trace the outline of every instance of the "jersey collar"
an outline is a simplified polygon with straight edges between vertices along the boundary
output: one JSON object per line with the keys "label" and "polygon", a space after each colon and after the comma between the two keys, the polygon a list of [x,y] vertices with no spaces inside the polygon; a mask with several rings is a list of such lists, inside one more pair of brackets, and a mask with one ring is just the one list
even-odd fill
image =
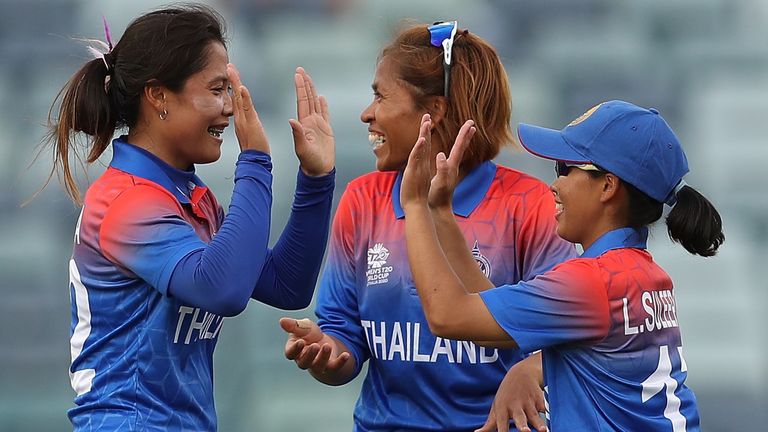
{"label": "jersey collar", "polygon": [[607,232],[596,240],[581,256],[583,258],[595,258],[612,249],[627,248],[647,249],[648,227],[643,227],[638,229],[626,227]]}
{"label": "jersey collar", "polygon": [[[492,161],[487,161],[482,163],[461,180],[457,186],[453,198],[453,205],[454,213],[464,217],[468,217],[481,201],[490,187],[495,176],[496,172],[496,166]],[[396,218],[402,219],[405,215],[400,202],[400,191],[403,173],[401,170],[397,175],[392,193],[393,208]]]}
{"label": "jersey collar", "polygon": [[181,204],[190,204],[199,201],[207,189],[205,185],[195,174],[194,167],[189,171],[180,170],[171,166],[153,154],[141,148],[127,142],[127,136],[124,135],[112,141],[113,156],[110,166],[126,173],[140,177],[158,184],[175,196]]}

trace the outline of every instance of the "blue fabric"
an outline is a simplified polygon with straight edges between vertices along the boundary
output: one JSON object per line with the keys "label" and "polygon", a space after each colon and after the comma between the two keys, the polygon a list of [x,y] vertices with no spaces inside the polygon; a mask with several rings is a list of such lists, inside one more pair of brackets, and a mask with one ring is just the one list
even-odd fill
{"label": "blue fabric", "polygon": [[268,249],[271,196],[271,163],[269,155],[254,151],[243,151],[238,158],[232,204],[226,217],[211,192],[189,171],[176,170],[143,149],[129,144],[123,139],[113,141],[114,157],[109,169],[90,186],[76,231],[70,271],[72,365],[69,372],[76,393],[75,406],[67,412],[75,430],[198,430],[213,431],[217,429],[213,390],[213,353],[226,316],[238,313],[252,297],[280,307],[299,308],[309,304],[326,242],[335,173],[313,179],[299,173],[292,218],[274,250]]}
{"label": "blue fabric", "polygon": [[[251,297],[272,306],[284,309],[302,309],[310,304],[327,240],[336,170],[325,176],[312,178],[299,171],[293,208],[288,223],[273,250],[267,248],[270,229],[271,193],[271,177],[251,168],[251,161],[264,160],[266,154],[241,154],[235,177],[235,188],[227,217],[216,235],[206,249],[192,252],[178,263],[169,284],[169,293],[192,304],[224,316],[233,316],[243,311]],[[254,251],[254,245],[265,245]]]}
{"label": "blue fabric", "polygon": [[120,170],[157,183],[173,194],[182,204],[190,204],[188,195],[192,185],[199,187],[206,187],[195,173],[194,165],[187,171],[180,170],[172,167],[150,152],[126,142],[128,137],[124,135],[113,141],[113,159],[109,165]]}
{"label": "blue fabric", "polygon": [[559,131],[520,123],[518,132],[522,145],[530,152],[543,158],[576,163],[593,163],[616,175],[659,202],[671,202],[673,190],[689,170],[686,156],[677,137],[656,109],[645,109],[624,101],[614,100],[597,105]]}
{"label": "blue fabric", "polygon": [[[495,177],[497,167],[492,161],[485,161],[471,171],[460,181],[455,190],[452,202],[454,213],[466,218],[480,203],[483,199],[491,185]],[[403,173],[401,170],[397,175],[392,193],[392,202],[395,215],[398,219],[404,218],[405,214],[400,201],[400,193]]]}
{"label": "blue fabric", "polygon": [[[486,418],[498,386],[509,367],[528,355],[522,350],[482,348],[473,342],[444,339],[431,334],[413,281],[407,256],[404,218],[398,218],[399,176],[394,172],[374,172],[352,180],[342,196],[335,214],[328,257],[318,290],[316,314],[322,331],[338,339],[350,350],[358,373],[367,361],[367,372],[354,413],[354,431],[468,431],[481,426]],[[493,283],[527,280],[576,255],[573,246],[558,237],[555,231],[554,199],[548,187],[539,180],[507,168],[486,162],[459,183],[454,199],[457,222],[478,265]]]}
{"label": "blue fabric", "polygon": [[550,430],[628,431],[700,431],[696,397],[686,385],[687,369],[683,356],[682,342],[672,281],[645,249],[647,229],[622,228],[608,232],[600,238],[579,258],[568,261],[530,281],[494,288],[480,294],[493,317],[523,350],[542,349],[544,375],[550,412]]}

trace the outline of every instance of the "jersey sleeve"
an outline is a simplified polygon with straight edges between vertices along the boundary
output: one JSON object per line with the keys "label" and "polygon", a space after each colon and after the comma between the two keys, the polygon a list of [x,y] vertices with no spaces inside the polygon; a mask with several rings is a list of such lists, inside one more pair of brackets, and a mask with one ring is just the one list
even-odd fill
{"label": "jersey sleeve", "polygon": [[124,192],[111,203],[104,217],[99,234],[99,244],[104,255],[117,266],[126,269],[147,282],[165,295],[175,266],[183,257],[195,251],[204,249],[206,245],[197,235],[193,227],[182,218],[178,204],[172,196],[163,191],[148,185],[137,185]]}
{"label": "jersey sleeve", "polygon": [[356,369],[353,377],[358,374],[363,364],[369,357],[364,330],[361,326],[356,287],[355,248],[355,236],[357,229],[354,212],[360,210],[354,206],[355,197],[347,189],[342,195],[333,221],[328,259],[319,286],[315,313],[322,331],[344,343],[356,360]]}
{"label": "jersey sleeve", "polygon": [[608,298],[606,288],[596,264],[580,259],[575,259],[562,264],[530,281],[526,281],[513,285],[505,285],[479,293],[496,321],[524,351],[532,351],[566,343],[590,342],[603,339],[608,333],[610,324],[610,316]]}
{"label": "jersey sleeve", "polygon": [[518,235],[518,243],[519,259],[522,281],[530,280],[559,264],[577,256],[574,245],[558,236],[556,230],[557,223],[555,217],[555,204],[553,195],[545,190],[528,210]]}
{"label": "jersey sleeve", "polygon": [[276,245],[269,252],[262,272],[251,296],[255,299],[275,307],[285,309],[299,309],[307,307],[311,301],[326,248],[335,183],[335,168],[330,174],[319,177],[309,177],[299,170],[295,195],[290,217]]}

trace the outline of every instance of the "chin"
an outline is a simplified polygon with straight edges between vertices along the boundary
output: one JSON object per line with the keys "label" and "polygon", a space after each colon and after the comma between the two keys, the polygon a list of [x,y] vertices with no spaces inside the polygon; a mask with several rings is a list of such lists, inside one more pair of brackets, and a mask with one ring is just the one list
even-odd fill
{"label": "chin", "polygon": [[556,232],[559,237],[569,242],[573,243],[577,243],[578,242],[574,240],[574,236],[568,233],[567,227],[564,227],[562,223],[558,223],[557,225]]}
{"label": "chin", "polygon": [[221,152],[219,151],[215,151],[217,152],[212,152],[201,156],[196,163],[199,164],[206,164],[215,162],[219,160],[221,156]]}

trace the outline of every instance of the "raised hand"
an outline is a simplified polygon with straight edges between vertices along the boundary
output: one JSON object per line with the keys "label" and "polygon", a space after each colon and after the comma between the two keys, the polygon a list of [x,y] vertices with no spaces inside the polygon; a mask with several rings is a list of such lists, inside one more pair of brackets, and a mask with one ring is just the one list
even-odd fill
{"label": "raised hand", "polygon": [[447,159],[444,153],[440,152],[436,157],[436,174],[431,182],[428,199],[429,206],[434,209],[451,209],[453,195],[459,179],[459,168],[464,153],[476,131],[473,120],[467,120],[460,129]]}
{"label": "raised hand", "polygon": [[335,141],[330,122],[327,100],[322,96],[318,97],[313,83],[308,73],[302,68],[298,66],[294,77],[297,100],[297,119],[289,119],[292,130],[296,152],[302,171],[309,176],[319,176],[327,174],[332,170],[335,164]]}
{"label": "raised hand", "polygon": [[247,88],[242,84],[239,73],[233,64],[227,64],[227,75],[232,87],[232,93],[235,127],[235,131],[241,151],[248,150],[257,150],[269,154],[270,149],[266,135],[257,113],[253,105],[251,97]]}
{"label": "raised hand", "polygon": [[284,317],[280,319],[280,327],[289,334],[285,347],[285,357],[290,360],[294,360],[299,368],[308,369],[316,376],[339,371],[350,359],[350,354],[346,352],[339,352],[337,345],[331,338],[323,333],[317,324],[308,319],[298,320]]}
{"label": "raised hand", "polygon": [[541,368],[541,354],[535,354],[516,364],[508,371],[499,387],[485,424],[475,432],[508,432],[510,420],[514,422],[515,427],[521,432],[530,432],[532,425],[537,432],[547,432],[547,427],[538,412],[545,412],[545,404],[543,392],[541,388],[542,375]]}
{"label": "raised hand", "polygon": [[431,131],[432,123],[430,114],[424,114],[422,118],[418,137],[416,142],[410,153],[409,158],[403,176],[400,193],[401,204],[404,210],[413,205],[427,205],[430,187],[430,181],[432,177],[431,156]]}

